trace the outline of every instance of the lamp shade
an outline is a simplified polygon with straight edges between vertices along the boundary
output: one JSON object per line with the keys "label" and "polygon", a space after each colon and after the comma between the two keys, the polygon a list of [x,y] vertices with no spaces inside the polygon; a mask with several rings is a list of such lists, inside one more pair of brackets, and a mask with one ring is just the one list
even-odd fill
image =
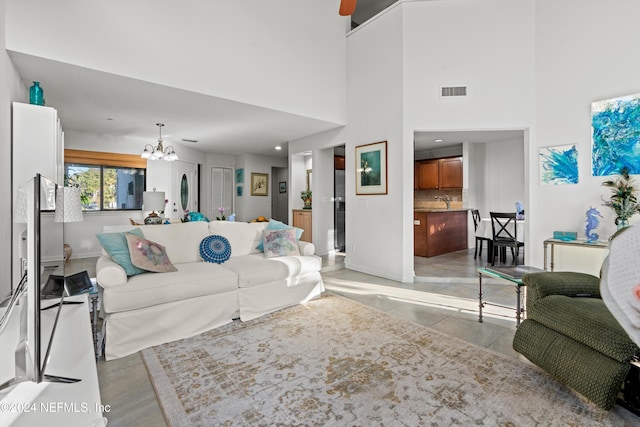
{"label": "lamp shade", "polygon": [[[80,188],[74,187],[63,187],[58,189],[56,196],[56,206],[54,218],[54,222],[62,222],[66,223],[83,221],[83,214],[81,200],[81,192]],[[60,191],[61,188],[64,191]]]}
{"label": "lamp shade", "polygon": [[157,191],[145,191],[143,194],[143,211],[156,211],[160,212],[165,210],[165,192],[161,191]]}

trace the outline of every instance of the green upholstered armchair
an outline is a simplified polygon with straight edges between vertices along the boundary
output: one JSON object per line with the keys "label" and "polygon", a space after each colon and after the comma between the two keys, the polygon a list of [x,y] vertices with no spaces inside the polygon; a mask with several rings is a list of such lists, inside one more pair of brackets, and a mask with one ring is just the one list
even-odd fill
{"label": "green upholstered armchair", "polygon": [[591,275],[572,272],[541,272],[525,275],[522,279],[527,288],[527,298],[526,303],[527,317],[518,328],[514,337],[513,348],[561,382],[572,388],[604,409],[611,409],[631,366],[630,359],[640,353],[638,348],[606,307],[600,296],[600,278]]}

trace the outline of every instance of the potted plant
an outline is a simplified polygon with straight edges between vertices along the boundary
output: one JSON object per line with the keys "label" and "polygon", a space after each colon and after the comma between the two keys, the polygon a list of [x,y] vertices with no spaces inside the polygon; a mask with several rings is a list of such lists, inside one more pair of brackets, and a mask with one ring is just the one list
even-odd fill
{"label": "potted plant", "polygon": [[604,205],[610,207],[616,213],[615,224],[620,228],[627,226],[629,218],[640,212],[640,206],[637,201],[635,183],[630,177],[628,167],[623,167],[620,171],[617,179],[613,180],[609,180],[602,183],[603,186],[611,188],[612,193],[608,201],[605,201]]}
{"label": "potted plant", "polygon": [[303,209],[311,209],[312,197],[312,193],[310,190],[306,190],[301,192],[301,196],[300,196],[304,203]]}

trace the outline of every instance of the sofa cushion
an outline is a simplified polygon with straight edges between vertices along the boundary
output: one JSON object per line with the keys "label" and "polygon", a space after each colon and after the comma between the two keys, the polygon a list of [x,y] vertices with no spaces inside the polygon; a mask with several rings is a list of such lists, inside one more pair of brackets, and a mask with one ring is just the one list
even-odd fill
{"label": "sofa cushion", "polygon": [[110,287],[103,290],[103,305],[107,313],[121,312],[166,303],[208,295],[236,291],[238,286],[238,277],[235,273],[216,264],[201,262],[185,263],[175,265],[179,271],[161,274],[147,273],[130,277],[126,285]]}
{"label": "sofa cushion", "polygon": [[266,227],[268,223],[249,223],[225,221],[213,221],[208,224],[210,234],[215,234],[223,236],[228,239],[232,248],[232,253],[231,258],[262,252],[256,248],[262,239],[262,232]]}
{"label": "sofa cushion", "polygon": [[228,240],[224,236],[216,235],[211,235],[206,237],[201,241],[199,251],[200,249],[200,255],[205,262],[211,262],[219,264],[223,263],[229,259],[232,253],[232,249]]}
{"label": "sofa cushion", "polygon": [[[97,238],[104,251],[110,256],[112,260],[121,266],[124,270],[127,276],[131,276],[145,272],[145,270],[135,266],[132,262],[128,245],[125,235],[125,232],[109,232],[105,233],[100,233],[96,235]],[[138,228],[133,228],[128,232],[139,237],[144,237],[142,231]]]}
{"label": "sofa cushion", "polygon": [[167,255],[165,247],[155,242],[137,236],[132,233],[124,233],[128,244],[132,264],[139,268],[152,272],[162,273],[178,271],[171,262]]}
{"label": "sofa cushion", "polygon": [[528,309],[527,317],[557,332],[598,351],[620,362],[628,361],[639,350],[629,338],[624,330],[607,309],[602,300],[598,298],[572,297],[561,295],[550,295],[539,300]]}
{"label": "sofa cushion", "polygon": [[223,265],[224,267],[234,272],[238,275],[238,284],[240,288],[246,288],[268,283],[279,280],[284,280],[296,276],[301,276],[309,273],[321,271],[321,259],[315,255],[309,256],[290,256],[271,258],[265,258],[263,254],[252,254],[239,257],[233,257]]}
{"label": "sofa cushion", "polygon": [[[304,231],[303,229],[291,226],[282,222],[276,220],[270,219],[266,227],[266,230],[273,230],[292,229],[296,229],[296,239],[299,240]],[[261,252],[264,251],[264,242],[262,239],[257,246],[257,250]]]}
{"label": "sofa cushion", "polygon": [[267,229],[263,230],[263,244],[265,257],[269,258],[273,257],[301,255],[297,243],[296,230],[292,228],[288,229],[271,230]]}
{"label": "sofa cushion", "polygon": [[199,221],[195,222],[191,222],[160,225],[148,225],[141,227],[143,233],[145,238],[165,246],[169,257],[174,264],[197,262],[201,261],[199,254],[199,245],[203,238],[209,234],[208,229],[208,223]]}

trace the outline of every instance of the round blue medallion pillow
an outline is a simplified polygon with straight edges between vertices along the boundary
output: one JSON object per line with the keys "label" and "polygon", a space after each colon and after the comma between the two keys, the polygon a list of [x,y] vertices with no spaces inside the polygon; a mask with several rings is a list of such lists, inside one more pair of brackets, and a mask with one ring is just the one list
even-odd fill
{"label": "round blue medallion pillow", "polygon": [[200,255],[204,261],[220,264],[223,263],[229,259],[231,255],[231,246],[227,238],[219,235],[210,235],[203,239],[200,244]]}

